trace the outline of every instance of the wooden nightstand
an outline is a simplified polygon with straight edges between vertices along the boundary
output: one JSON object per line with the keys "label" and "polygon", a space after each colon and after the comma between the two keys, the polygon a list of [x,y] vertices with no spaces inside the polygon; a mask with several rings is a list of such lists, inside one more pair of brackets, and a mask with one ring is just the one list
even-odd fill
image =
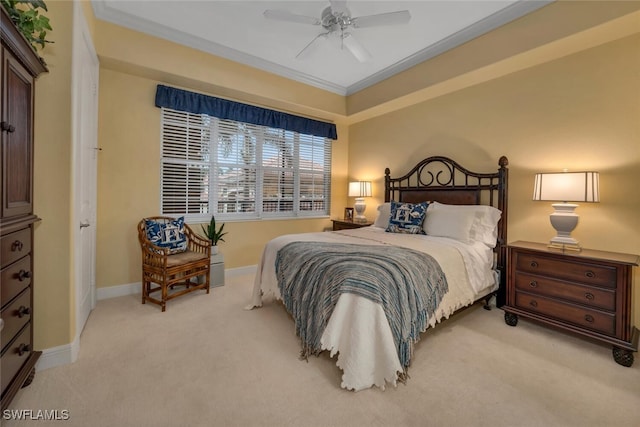
{"label": "wooden nightstand", "polygon": [[345,220],[332,220],[333,224],[333,231],[349,229],[354,229],[369,226],[373,224],[373,222],[357,222]]}
{"label": "wooden nightstand", "polygon": [[517,325],[518,315],[601,341],[613,345],[613,359],[621,365],[630,367],[634,360],[633,352],[638,350],[638,331],[631,322],[632,304],[632,269],[640,264],[640,256],[584,249],[580,252],[565,252],[555,249],[550,249],[544,244],[519,241],[508,245],[507,303],[501,308],[505,311],[505,322],[512,327]]}

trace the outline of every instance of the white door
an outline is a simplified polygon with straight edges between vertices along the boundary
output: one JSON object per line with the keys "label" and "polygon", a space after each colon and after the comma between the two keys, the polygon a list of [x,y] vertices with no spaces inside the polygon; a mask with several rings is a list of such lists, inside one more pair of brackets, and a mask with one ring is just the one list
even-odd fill
{"label": "white door", "polygon": [[73,57],[72,85],[73,101],[74,164],[75,226],[75,256],[76,310],[76,337],[79,337],[91,311],[95,306],[96,211],[97,187],[97,157],[99,149],[97,139],[98,93],[98,76],[99,64],[79,1],[74,1]]}

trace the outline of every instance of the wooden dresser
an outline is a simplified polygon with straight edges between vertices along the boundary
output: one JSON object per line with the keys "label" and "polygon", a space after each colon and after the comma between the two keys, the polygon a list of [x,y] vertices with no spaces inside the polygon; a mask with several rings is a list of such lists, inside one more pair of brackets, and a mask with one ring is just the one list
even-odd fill
{"label": "wooden dresser", "polygon": [[502,308],[505,312],[505,321],[508,325],[517,326],[518,315],[601,341],[612,345],[614,361],[624,366],[632,366],[634,359],[633,352],[638,350],[638,331],[632,324],[632,280],[633,267],[640,265],[640,256],[585,249],[579,252],[550,249],[545,244],[517,241],[508,246],[508,258],[507,302]]}
{"label": "wooden dresser", "polygon": [[0,29],[1,42],[0,59],[0,73],[2,85],[0,108],[0,176],[2,181],[0,188],[0,252],[1,278],[0,283],[1,323],[1,410],[5,409],[21,387],[31,383],[35,371],[35,365],[41,353],[33,350],[33,297],[34,293],[33,266],[33,224],[40,219],[33,214],[33,122],[34,80],[46,68],[30,45],[12,24],[5,10],[0,7],[2,25]]}

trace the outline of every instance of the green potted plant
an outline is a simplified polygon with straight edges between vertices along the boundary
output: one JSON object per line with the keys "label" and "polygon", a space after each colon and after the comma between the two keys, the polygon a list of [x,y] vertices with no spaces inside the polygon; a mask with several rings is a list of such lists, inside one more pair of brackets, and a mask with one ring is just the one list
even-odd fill
{"label": "green potted plant", "polygon": [[43,49],[46,43],[54,43],[46,39],[47,32],[52,30],[49,19],[45,15],[40,13],[40,9],[48,11],[45,2],[41,0],[0,0],[0,4],[4,7],[12,21],[33,47],[35,51],[38,46]]}
{"label": "green potted plant", "polygon": [[223,222],[218,229],[216,225],[215,215],[212,215],[211,219],[208,225],[200,225],[205,235],[211,242],[212,247],[211,250],[211,254],[214,255],[218,253],[218,249],[217,245],[219,241],[225,242],[223,237],[228,233],[223,231],[225,225]]}

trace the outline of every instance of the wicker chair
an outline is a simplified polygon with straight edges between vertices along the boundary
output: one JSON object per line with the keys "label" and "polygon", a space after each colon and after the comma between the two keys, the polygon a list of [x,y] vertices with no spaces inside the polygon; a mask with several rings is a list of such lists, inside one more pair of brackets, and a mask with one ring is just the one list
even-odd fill
{"label": "wicker chair", "polygon": [[[187,241],[187,251],[171,255],[169,249],[152,244],[147,237],[145,225],[145,219],[164,223],[168,223],[175,218],[160,216],[144,218],[138,225],[138,236],[142,252],[142,305],[149,301],[161,306],[164,313],[167,301],[182,295],[199,290],[205,290],[208,295],[210,291],[210,254],[211,242],[207,239],[201,237],[194,233],[188,225],[184,223],[184,231]],[[160,290],[160,299],[155,298],[150,295]],[[174,291],[175,286],[185,286],[183,290]],[[198,276],[203,276],[202,284],[196,282]],[[152,284],[158,285],[152,288]]]}

